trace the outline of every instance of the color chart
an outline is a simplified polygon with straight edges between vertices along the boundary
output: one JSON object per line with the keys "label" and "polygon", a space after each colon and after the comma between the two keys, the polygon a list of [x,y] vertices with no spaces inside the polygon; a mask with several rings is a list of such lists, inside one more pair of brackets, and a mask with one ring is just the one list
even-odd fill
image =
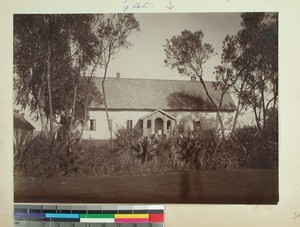
{"label": "color chart", "polygon": [[86,206],[76,206],[32,205],[15,205],[14,215],[16,227],[90,227],[94,227],[98,226],[103,227],[124,227],[122,226],[131,227],[164,227],[164,205],[124,205],[120,206],[106,205],[100,206],[96,205]]}

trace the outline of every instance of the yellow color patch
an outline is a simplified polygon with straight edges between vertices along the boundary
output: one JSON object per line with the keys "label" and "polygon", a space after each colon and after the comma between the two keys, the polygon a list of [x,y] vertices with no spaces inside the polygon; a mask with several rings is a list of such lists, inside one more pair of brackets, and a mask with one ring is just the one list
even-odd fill
{"label": "yellow color patch", "polygon": [[149,214],[116,214],[115,213],[114,218],[149,218]]}

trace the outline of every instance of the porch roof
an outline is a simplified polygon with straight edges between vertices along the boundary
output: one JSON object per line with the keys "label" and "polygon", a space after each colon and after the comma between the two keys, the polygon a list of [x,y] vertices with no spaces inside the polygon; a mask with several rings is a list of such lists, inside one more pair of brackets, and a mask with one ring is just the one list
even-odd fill
{"label": "porch roof", "polygon": [[164,111],[160,109],[158,109],[140,118],[140,120],[145,120],[143,119],[147,118],[152,115],[158,112],[160,112],[165,115],[168,116],[168,117],[174,119],[175,120],[177,119]]}

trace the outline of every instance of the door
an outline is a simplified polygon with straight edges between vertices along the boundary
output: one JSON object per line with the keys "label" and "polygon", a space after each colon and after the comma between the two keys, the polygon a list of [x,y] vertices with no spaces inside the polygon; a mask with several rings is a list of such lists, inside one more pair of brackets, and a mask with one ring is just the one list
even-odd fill
{"label": "door", "polygon": [[159,133],[159,131],[163,134],[164,133],[163,130],[163,119],[159,118],[156,118],[155,123],[155,134]]}

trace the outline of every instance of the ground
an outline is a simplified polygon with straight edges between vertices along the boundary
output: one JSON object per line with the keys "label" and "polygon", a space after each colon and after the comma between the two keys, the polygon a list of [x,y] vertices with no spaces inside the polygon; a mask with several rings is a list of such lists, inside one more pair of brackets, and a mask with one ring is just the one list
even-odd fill
{"label": "ground", "polygon": [[242,204],[277,204],[278,200],[278,170],[272,169],[263,170],[257,169],[256,170],[222,171],[215,172],[211,171],[206,172],[188,173],[157,174],[145,175],[106,176],[94,178],[54,179],[39,181],[33,179],[27,180],[21,180],[15,179],[15,203],[25,202],[56,203],[60,202],[63,203],[195,203]]}

